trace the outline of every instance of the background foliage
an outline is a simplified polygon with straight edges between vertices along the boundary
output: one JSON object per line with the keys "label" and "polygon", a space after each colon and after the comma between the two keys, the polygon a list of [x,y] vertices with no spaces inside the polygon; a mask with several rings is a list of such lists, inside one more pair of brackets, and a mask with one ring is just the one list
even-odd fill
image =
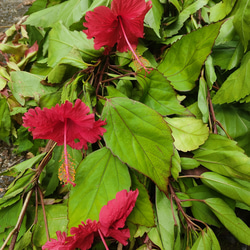
{"label": "background foliage", "polygon": [[[152,0],[152,7],[145,19],[145,38],[140,40],[137,50],[147,65],[153,69],[148,74],[135,63],[130,52],[120,53],[113,50],[108,57],[103,55],[103,50],[94,50],[93,43],[82,31],[85,12],[101,5],[110,6],[110,0],[82,0],[54,1],[36,0],[28,11],[29,16],[24,24],[11,27],[1,39],[0,49],[6,60],[0,67],[0,140],[15,144],[17,153],[33,152],[34,157],[13,167],[2,174],[14,176],[15,179],[0,202],[0,238],[3,242],[14,228],[19,232],[14,249],[39,249],[47,240],[41,203],[45,205],[50,237],[55,239],[57,230],[67,231],[87,219],[98,220],[100,209],[122,189],[139,189],[139,195],[134,209],[127,221],[131,236],[127,249],[221,249],[217,236],[218,228],[226,228],[241,243],[250,245],[249,221],[237,214],[249,214],[250,206],[250,85],[249,81],[250,63],[249,45],[250,35],[250,0]],[[60,185],[57,175],[63,147],[55,147],[50,160],[40,149],[48,143],[42,140],[34,141],[26,128],[22,127],[22,116],[29,109],[37,106],[49,108],[67,100],[73,102],[78,98],[85,102],[96,115],[107,121],[106,130],[103,140],[89,147],[88,151],[68,149],[76,167],[76,186],[72,188]],[[42,159],[48,163],[41,173],[35,171]],[[24,215],[21,228],[16,228],[19,213]],[[109,241],[110,249],[117,248],[116,243]],[[38,193],[43,193],[43,198],[38,202]],[[102,245],[96,244],[95,249],[103,249]]]}

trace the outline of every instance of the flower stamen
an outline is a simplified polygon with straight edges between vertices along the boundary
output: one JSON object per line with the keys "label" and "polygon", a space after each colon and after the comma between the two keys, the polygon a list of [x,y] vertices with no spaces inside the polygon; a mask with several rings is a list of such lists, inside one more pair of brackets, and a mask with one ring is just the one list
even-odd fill
{"label": "flower stamen", "polygon": [[121,27],[122,31],[123,34],[127,44],[133,55],[140,65],[144,68],[147,73],[151,73],[150,72],[141,61],[134,50],[128,39],[123,26],[122,19],[119,15],[118,17],[117,17]]}
{"label": "flower stamen", "polygon": [[67,117],[64,121],[64,162],[60,168],[59,171],[59,176],[61,180],[67,184],[69,183],[73,185],[73,186],[77,185],[72,181],[74,181],[74,177],[75,171],[73,166],[70,165],[72,165],[69,159],[68,160],[67,143]]}
{"label": "flower stamen", "polygon": [[98,232],[104,245],[106,250],[110,250],[109,249],[102,234],[99,228],[98,231]]}

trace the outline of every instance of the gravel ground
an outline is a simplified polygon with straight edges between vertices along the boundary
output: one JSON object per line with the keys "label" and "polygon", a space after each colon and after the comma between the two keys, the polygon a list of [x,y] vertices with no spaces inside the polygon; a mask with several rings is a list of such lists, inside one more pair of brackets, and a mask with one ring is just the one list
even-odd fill
{"label": "gravel ground", "polygon": [[32,1],[22,0],[0,0],[0,32],[4,32],[5,31],[14,24],[18,22],[22,16],[23,16],[30,6],[28,5],[32,3]]}
{"label": "gravel ground", "polygon": [[2,175],[1,174],[3,172],[12,166],[13,166],[19,163],[25,159],[25,157],[23,156],[18,156],[13,153],[14,147],[12,146],[10,146],[5,143],[1,141],[0,140],[0,197],[2,197],[6,190],[9,184],[12,182],[13,178],[13,177],[6,176]]}
{"label": "gravel ground", "polygon": [[[2,31],[3,32],[4,32],[14,24],[18,22],[29,8],[32,1],[16,0],[0,0],[0,35]],[[13,152],[13,147],[6,144],[4,142],[0,141],[0,173],[4,171],[8,168],[18,163],[23,160],[24,156],[16,156]],[[2,197],[8,186],[14,178],[8,176],[4,176],[0,174],[0,197]],[[0,62],[2,59],[1,54],[0,56]]]}

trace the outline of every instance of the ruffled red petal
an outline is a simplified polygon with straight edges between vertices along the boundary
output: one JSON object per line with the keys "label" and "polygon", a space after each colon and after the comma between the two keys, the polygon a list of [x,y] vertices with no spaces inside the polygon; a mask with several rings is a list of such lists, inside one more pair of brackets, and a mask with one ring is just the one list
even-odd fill
{"label": "ruffled red petal", "polygon": [[[131,45],[134,49],[137,47],[138,43],[138,38],[143,38],[144,34],[144,24],[143,26],[145,16],[151,7],[151,1],[147,2],[147,3],[143,0],[133,0],[127,1],[117,0],[113,0],[111,4],[111,9],[116,15],[120,16],[126,35]],[[123,34],[117,42],[117,50],[121,52],[124,52],[130,49],[125,39]]]}
{"label": "ruffled red petal", "polygon": [[87,33],[87,38],[90,39],[94,37],[94,47],[95,49],[99,49],[104,46],[113,47],[117,41],[118,37],[118,22],[117,17],[108,7],[102,6],[100,6],[96,8],[95,7],[94,11],[89,11],[87,12],[85,17],[86,21],[87,22],[82,24],[89,29],[83,31],[86,35]]}
{"label": "ruffled red petal", "polygon": [[130,237],[129,230],[119,230],[119,228],[123,228],[125,224],[126,219],[133,209],[139,192],[138,190],[127,192],[127,190],[122,190],[116,194],[116,199],[109,201],[107,205],[103,206],[100,212],[99,219],[100,225],[100,229],[105,237],[112,237],[116,239],[124,245],[126,245],[126,240]]}
{"label": "ruffled red petal", "polygon": [[82,224],[77,227],[72,227],[70,230],[71,235],[74,235],[74,241],[75,241],[74,245],[76,248],[80,248],[81,250],[85,250],[90,249],[92,245],[94,240],[95,234],[97,234],[98,228],[98,223],[95,221],[91,221],[89,218],[86,222],[86,225],[83,221]]}
{"label": "ruffled red petal", "polygon": [[89,108],[78,98],[75,103],[74,108],[72,103],[67,101],[60,106],[58,104],[50,109],[45,108],[42,110],[38,107],[31,109],[24,115],[23,120],[23,127],[29,127],[28,131],[32,132],[32,134],[34,139],[51,139],[58,143],[58,145],[63,145],[64,141],[64,123],[67,118],[67,144],[73,148],[77,149],[81,149],[83,146],[86,151],[87,147],[87,142],[93,143],[97,141],[102,135],[107,130],[101,127],[107,123],[104,121],[95,121],[94,114],[87,115],[89,112]]}
{"label": "ruffled red petal", "polygon": [[49,250],[73,250],[75,249],[73,237],[67,237],[66,233],[64,232],[58,231],[56,232],[57,236],[57,240],[53,239],[52,239],[49,241],[43,246],[42,245],[42,250],[48,249]]}
{"label": "ruffled red petal", "polygon": [[117,43],[117,51],[124,52],[130,49],[125,39],[120,25],[118,21],[118,17],[121,19],[123,24],[126,35],[132,47],[136,48],[138,44],[138,38],[142,38],[144,34],[143,32],[144,28],[143,26],[144,18],[147,13],[151,7],[151,1],[146,2],[143,0],[113,0],[111,4],[111,9],[104,6],[101,6],[94,9],[94,11],[90,11],[86,13],[86,21],[83,25],[89,29],[82,32],[86,33],[89,39],[94,37],[94,49],[99,49],[103,46],[112,47]]}

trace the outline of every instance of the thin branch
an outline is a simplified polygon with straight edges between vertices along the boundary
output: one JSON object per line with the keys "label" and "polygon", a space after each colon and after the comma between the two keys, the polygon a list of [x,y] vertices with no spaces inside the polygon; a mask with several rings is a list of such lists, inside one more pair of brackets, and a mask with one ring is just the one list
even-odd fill
{"label": "thin branch", "polygon": [[53,150],[55,147],[57,143],[51,140],[49,140],[48,145],[47,143],[45,150],[43,151],[47,152],[47,153],[40,163],[36,170],[36,174],[33,179],[33,183],[36,183],[42,171],[51,158]]}
{"label": "thin branch", "polygon": [[21,211],[19,215],[19,217],[15,227],[10,233],[6,239],[3,245],[0,250],[4,250],[5,247],[12,236],[13,235],[14,235],[11,242],[9,249],[9,250],[13,250],[15,245],[15,244],[19,231],[20,228],[29,202],[32,194],[33,193],[33,189],[29,191],[27,195]]}
{"label": "thin branch", "polygon": [[[9,250],[13,250],[15,246],[15,245],[22,222],[30,199],[35,187],[33,187],[28,193],[27,195],[21,211],[19,215],[19,217],[15,227],[10,233],[6,239],[3,245],[0,250],[4,250],[4,249],[8,242],[11,238],[13,236],[9,249]],[[50,140],[47,144],[44,151],[47,152],[47,153],[39,165],[37,169],[36,175],[34,177],[32,181],[34,182],[32,183],[37,183],[38,180],[41,173],[43,169],[51,158],[52,152],[56,144],[54,141]]]}
{"label": "thin branch", "polygon": [[44,203],[43,196],[43,194],[39,186],[37,184],[37,186],[39,193],[42,207],[43,211],[44,221],[46,231],[47,241],[48,241],[50,240],[48,227],[46,215]]}

